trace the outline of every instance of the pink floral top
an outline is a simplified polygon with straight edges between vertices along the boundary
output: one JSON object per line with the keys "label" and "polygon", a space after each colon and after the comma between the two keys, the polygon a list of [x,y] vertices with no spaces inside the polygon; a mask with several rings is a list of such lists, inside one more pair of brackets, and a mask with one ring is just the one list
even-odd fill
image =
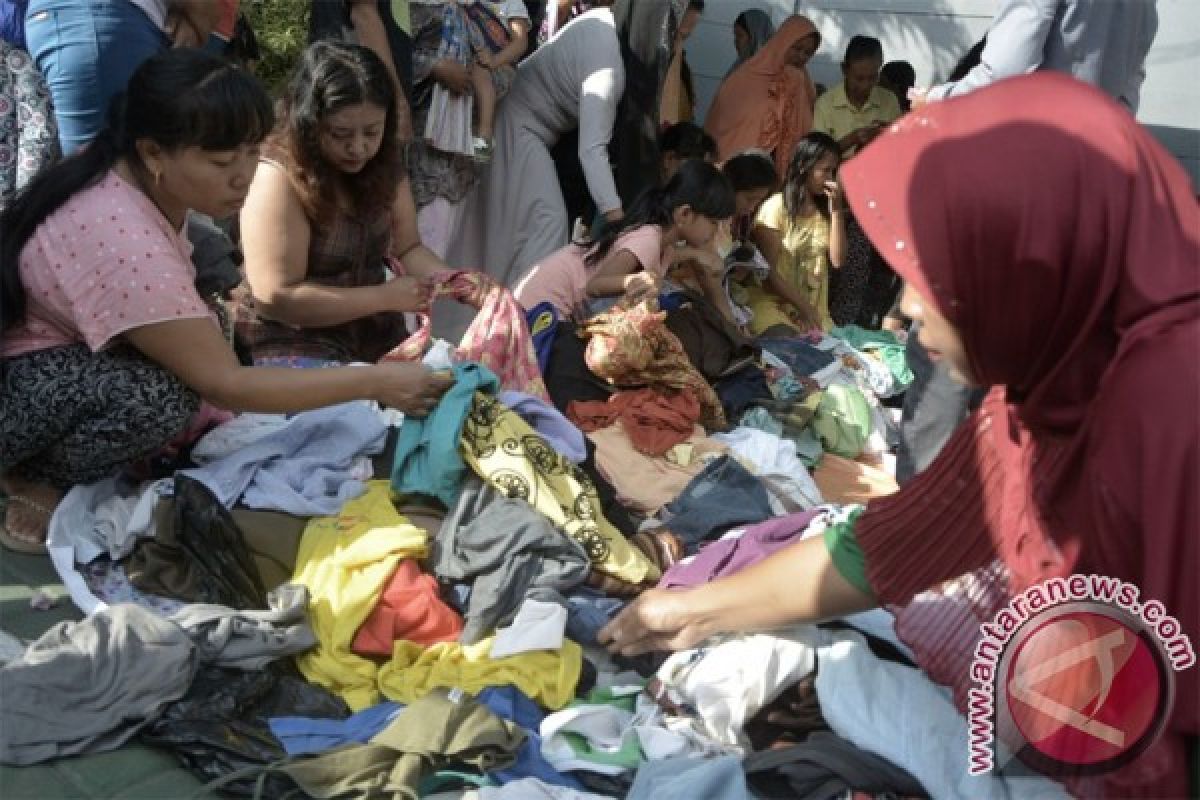
{"label": "pink floral top", "polygon": [[20,275],[27,294],[26,320],[5,332],[0,343],[0,356],[7,357],[81,342],[97,352],[128,330],[159,322],[189,318],[210,318],[209,311],[194,287],[195,272],[191,259],[191,245],[166,219],[146,195],[111,171],[96,184],[77,193],[41,223],[23,249],[20,259]]}

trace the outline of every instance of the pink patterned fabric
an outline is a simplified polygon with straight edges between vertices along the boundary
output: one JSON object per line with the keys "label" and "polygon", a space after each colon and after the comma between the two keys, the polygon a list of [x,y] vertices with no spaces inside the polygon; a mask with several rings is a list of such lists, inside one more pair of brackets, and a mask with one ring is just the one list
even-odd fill
{"label": "pink patterned fabric", "polygon": [[[550,402],[540,370],[522,309],[508,289],[495,283],[487,275],[475,271],[460,270],[439,272],[430,279],[432,286],[431,300],[448,296],[479,310],[456,349],[454,358],[458,361],[473,361],[484,365],[498,376],[504,389],[522,392]],[[420,329],[384,356],[383,360],[417,361],[424,355],[432,335],[430,315],[420,313]],[[393,272],[402,273],[403,267],[392,263]]]}

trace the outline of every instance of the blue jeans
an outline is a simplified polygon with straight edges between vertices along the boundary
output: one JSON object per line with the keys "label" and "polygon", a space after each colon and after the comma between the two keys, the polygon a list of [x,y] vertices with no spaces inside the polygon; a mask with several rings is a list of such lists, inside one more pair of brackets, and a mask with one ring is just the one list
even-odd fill
{"label": "blue jeans", "polygon": [[697,476],[692,479],[678,497],[666,505],[661,515],[667,528],[683,540],[688,554],[694,554],[705,540],[717,538],[736,526],[760,522],[774,516],[765,485],[730,456],[722,456],[707,465]]}
{"label": "blue jeans", "polygon": [[26,18],[25,34],[29,52],[47,81],[52,96],[63,155],[73,152],[92,140],[105,124],[109,104],[114,95],[124,90],[137,67],[150,57],[170,46],[167,35],[143,12],[128,0],[31,0]]}

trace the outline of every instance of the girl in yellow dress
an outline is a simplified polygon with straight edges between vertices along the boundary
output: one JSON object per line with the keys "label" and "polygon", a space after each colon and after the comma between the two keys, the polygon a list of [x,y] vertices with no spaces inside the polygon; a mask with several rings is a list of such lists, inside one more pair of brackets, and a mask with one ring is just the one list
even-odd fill
{"label": "girl in yellow dress", "polygon": [[762,285],[748,287],[748,305],[753,315],[748,326],[754,335],[789,335],[814,329],[829,330],[833,325],[828,308],[829,268],[841,268],[846,256],[845,199],[835,177],[840,161],[838,143],[827,135],[813,132],[799,140],[790,162],[783,190],[767,199],[757,214],[751,237],[770,265],[770,274]]}

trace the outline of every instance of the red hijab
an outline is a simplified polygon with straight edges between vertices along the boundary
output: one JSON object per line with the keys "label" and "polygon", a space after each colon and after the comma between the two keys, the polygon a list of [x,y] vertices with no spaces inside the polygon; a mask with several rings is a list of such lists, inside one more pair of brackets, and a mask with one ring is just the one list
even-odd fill
{"label": "red hijab", "polygon": [[[914,593],[998,559],[1007,567],[1008,590],[1014,593],[1051,576],[1093,571],[1130,580],[1176,615],[1194,644],[1200,643],[1200,583],[1192,573],[1200,560],[1200,214],[1190,181],[1178,163],[1122,108],[1095,89],[1060,74],[1035,73],[909,114],[841,169],[847,196],[858,221],[892,267],[958,328],[975,378],[993,388],[979,414],[963,427],[931,467],[896,495],[870,504],[857,529],[873,588],[885,602],[906,602]],[[1179,676],[1174,728],[1195,733],[1200,724],[1195,668]],[[966,664],[938,677],[960,681],[969,677]]]}

